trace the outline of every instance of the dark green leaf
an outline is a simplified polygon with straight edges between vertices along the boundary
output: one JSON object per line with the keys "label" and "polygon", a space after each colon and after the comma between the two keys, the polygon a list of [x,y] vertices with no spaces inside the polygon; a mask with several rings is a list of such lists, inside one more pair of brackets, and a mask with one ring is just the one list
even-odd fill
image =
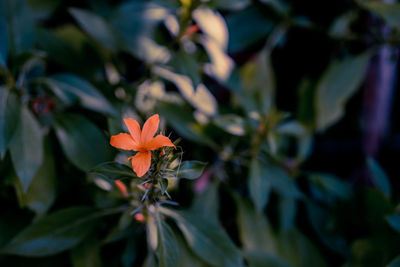
{"label": "dark green leaf", "polygon": [[[270,33],[275,23],[271,19],[271,17],[267,16],[263,11],[255,6],[253,6],[237,12],[233,13],[227,17],[227,24],[230,36],[229,37],[229,42],[228,51],[231,53],[235,52],[239,52],[249,46],[254,44],[263,39],[267,37],[268,33]],[[247,23],[242,23],[245,21]]]}
{"label": "dark green leaf", "polygon": [[103,135],[97,127],[85,118],[77,115],[68,114],[64,114],[58,117],[55,126],[56,134],[63,150],[68,159],[77,167],[85,171],[88,171],[98,164],[111,160],[112,152],[109,144]]}
{"label": "dark green leaf", "polygon": [[57,96],[64,101],[68,102],[78,100],[81,105],[89,109],[111,115],[115,116],[119,114],[118,113],[103,95],[87,81],[77,76],[70,74],[64,73],[66,74],[58,74],[51,77],[52,78],[45,79],[46,82]]}
{"label": "dark green leaf", "polygon": [[221,128],[227,132],[233,135],[241,136],[245,135],[245,122],[243,118],[239,116],[232,114],[227,114],[225,115],[221,115],[214,118],[214,122],[217,126]]}
{"label": "dark green leaf", "polygon": [[255,251],[248,251],[244,252],[244,256],[249,264],[248,266],[251,267],[266,267],[264,266],[273,267],[290,267],[291,265],[287,262],[272,254],[266,253],[266,252],[254,250]]}
{"label": "dark green leaf", "polygon": [[280,213],[280,226],[282,231],[286,231],[291,228],[295,225],[296,214],[297,210],[297,204],[295,199],[288,197],[281,197],[279,205]]}
{"label": "dark green leaf", "polygon": [[71,250],[71,261],[73,267],[97,267],[101,266],[100,241],[93,237],[86,240],[84,240]]}
{"label": "dark green leaf", "polygon": [[271,186],[269,182],[265,176],[268,171],[266,171],[262,163],[257,159],[253,158],[250,165],[250,171],[249,175],[248,184],[250,196],[255,206],[257,211],[260,212],[264,209],[269,199],[270,192],[271,190]]}
{"label": "dark green leaf", "polygon": [[218,223],[219,211],[219,206],[218,183],[210,183],[204,192],[203,192],[198,196],[194,199],[193,203],[190,209],[192,212],[216,224]]}
{"label": "dark green leaf", "polygon": [[50,146],[48,142],[45,142],[45,150],[43,163],[38,170],[26,192],[26,194],[22,194],[23,204],[27,206],[32,210],[39,216],[44,215],[54,202],[56,195],[56,175],[55,164]]}
{"label": "dark green leaf", "polygon": [[302,197],[302,192],[298,189],[294,180],[281,168],[273,164],[261,162],[261,161],[257,159],[253,159],[250,166],[250,176],[248,181],[249,185],[250,195],[255,205],[257,211],[261,212],[264,208],[268,201],[269,193],[271,189],[275,191],[281,195],[295,199]]}
{"label": "dark green leaf", "polygon": [[367,164],[369,171],[370,172],[373,184],[383,192],[386,196],[390,198],[391,196],[391,186],[389,178],[379,164],[371,157],[367,159]]}
{"label": "dark green leaf", "polygon": [[96,223],[96,219],[98,219],[103,213],[95,213],[94,209],[87,207],[73,207],[67,209],[61,210],[41,219],[35,223],[29,226],[17,235],[6,247],[2,249],[3,253],[13,254],[22,256],[37,257],[52,255],[63,251],[76,245],[92,230]]}
{"label": "dark green leaf", "polygon": [[317,130],[324,130],[331,126],[341,118],[344,114],[345,103],[350,99],[359,88],[364,79],[368,63],[371,57],[371,53],[367,52],[359,55],[347,58],[345,60],[333,62],[325,72],[319,81],[316,91],[315,105],[317,118],[316,124]]}
{"label": "dark green leaf", "polygon": [[394,28],[400,29],[400,3],[388,3],[376,1],[369,1],[365,2],[360,2],[364,7],[377,14],[383,18],[391,27],[396,27]]}
{"label": "dark green leaf", "polygon": [[386,218],[391,227],[396,230],[396,231],[400,233],[400,215],[393,215],[391,216],[387,216]]}
{"label": "dark green leaf", "polygon": [[100,16],[88,11],[76,8],[71,8],[70,12],[74,18],[78,21],[79,25],[90,35],[102,44],[115,52],[118,46],[116,36],[114,31],[110,25]]}
{"label": "dark green leaf", "polygon": [[17,129],[20,119],[20,107],[19,102],[17,98],[14,94],[9,92],[7,88],[0,86],[0,158],[3,158],[11,140]]}
{"label": "dark green leaf", "polygon": [[107,179],[115,181],[116,180],[118,180],[130,178],[137,178],[137,177],[131,168],[123,164],[122,164],[115,162],[106,162],[99,165],[90,170],[90,173],[96,176],[100,176]]}
{"label": "dark green leaf", "polygon": [[352,193],[352,189],[350,185],[346,182],[335,176],[330,174],[315,174],[309,175],[309,179],[311,183],[310,189],[314,196],[316,198],[327,203],[332,203],[336,199],[347,199],[351,197]]}
{"label": "dark green leaf", "polygon": [[8,39],[8,46],[11,53],[16,54],[28,50],[32,47],[35,38],[34,31],[34,23],[32,14],[26,1],[24,0],[2,0],[0,3],[0,16],[5,20],[7,29]]}
{"label": "dark green leaf", "polygon": [[161,190],[161,192],[163,195],[167,192],[168,186],[168,179],[161,178],[159,181],[159,185]]}
{"label": "dark green leaf", "polygon": [[161,212],[168,216],[172,217],[176,222],[179,228],[182,232],[189,246],[196,255],[206,262],[213,266],[243,266],[243,261],[239,251],[224,230],[218,225],[212,223],[208,220],[189,212],[182,212],[173,211],[168,209],[162,208]]}
{"label": "dark green leaf", "polygon": [[235,195],[235,201],[238,209],[237,218],[238,227],[240,239],[243,245],[244,251],[259,251],[270,254],[275,255],[277,254],[278,246],[276,235],[274,234],[270,225],[267,219],[264,215],[257,212],[254,209],[248,202],[237,195]]}
{"label": "dark green leaf", "polygon": [[6,68],[5,67],[7,66],[8,50],[8,44],[7,29],[7,25],[5,19],[1,14],[0,17],[0,67]]}
{"label": "dark green leaf", "polygon": [[29,0],[28,3],[31,8],[33,15],[35,19],[44,20],[50,17],[55,10],[60,4],[62,0]]}
{"label": "dark green leaf", "polygon": [[23,107],[20,114],[19,123],[18,127],[10,144],[10,150],[15,170],[22,185],[24,193],[28,188],[37,171],[42,163],[43,157],[43,134],[39,124],[29,110],[25,107]]}
{"label": "dark green leaf", "polygon": [[196,179],[202,174],[207,163],[202,162],[198,161],[183,161],[178,169],[177,174],[178,178],[195,179]]}
{"label": "dark green leaf", "polygon": [[396,267],[400,266],[400,256],[398,256],[392,260],[387,266],[388,267]]}
{"label": "dark green leaf", "polygon": [[177,241],[176,240],[175,235],[171,228],[163,221],[159,217],[157,221],[158,233],[158,241],[159,239],[158,245],[159,267],[172,267],[176,266],[178,259],[179,254]]}

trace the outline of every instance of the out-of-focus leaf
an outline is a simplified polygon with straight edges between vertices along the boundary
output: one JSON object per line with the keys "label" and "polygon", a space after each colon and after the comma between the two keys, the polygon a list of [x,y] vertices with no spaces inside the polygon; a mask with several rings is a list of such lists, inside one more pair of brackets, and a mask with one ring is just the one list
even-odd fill
{"label": "out-of-focus leaf", "polygon": [[182,136],[190,140],[198,142],[202,144],[210,144],[210,140],[205,136],[201,132],[198,126],[199,126],[194,119],[191,110],[182,105],[173,104],[167,103],[159,103],[156,108],[157,108],[159,114],[166,118],[168,122],[173,128],[175,130]]}
{"label": "out-of-focus leaf", "polygon": [[17,54],[23,51],[29,50],[32,46],[35,40],[34,23],[32,14],[30,8],[25,0],[4,0],[0,2],[0,15],[6,23],[7,32],[8,36],[8,46],[11,53]]}
{"label": "out-of-focus leaf", "polygon": [[371,157],[367,159],[367,164],[369,172],[370,172],[373,184],[383,192],[386,196],[390,198],[391,196],[391,186],[389,177],[386,174],[379,164]]}
{"label": "out-of-focus leaf", "polygon": [[317,130],[324,130],[331,126],[341,118],[344,114],[344,109],[346,103],[362,84],[371,55],[370,51],[356,56],[350,57],[343,60],[333,62],[324,73],[319,81],[316,91],[315,105],[317,118],[316,125]]}
{"label": "out-of-focus leaf", "polygon": [[257,110],[264,114],[268,112],[274,102],[275,92],[275,74],[274,74],[270,59],[271,47],[265,47],[258,55],[256,60],[250,61],[243,66],[241,70],[242,85],[245,91],[243,94],[249,94],[249,95],[257,106]]}
{"label": "out-of-focus leaf", "polygon": [[289,263],[283,260],[272,254],[267,253],[263,251],[260,251],[254,250],[252,251],[246,251],[244,252],[244,256],[246,259],[249,265],[247,266],[252,267],[262,267],[266,266],[273,267],[287,267],[291,266]]}
{"label": "out-of-focus leaf", "polygon": [[46,19],[51,16],[54,11],[60,4],[61,0],[29,0],[28,3],[31,8],[33,15],[35,19],[42,20]]}
{"label": "out-of-focus leaf", "polygon": [[288,197],[281,197],[279,205],[280,215],[280,226],[282,231],[286,231],[294,226],[296,217],[297,208],[297,204],[295,199]]}
{"label": "out-of-focus leaf", "polygon": [[302,197],[303,195],[292,178],[289,177],[283,169],[273,164],[268,163],[264,163],[259,160],[255,158],[251,163],[250,168],[249,187],[251,199],[252,199],[257,211],[260,212],[263,210],[268,201],[269,193],[271,189],[275,191],[281,195],[295,199]]}
{"label": "out-of-focus leaf", "polygon": [[20,115],[19,124],[10,144],[10,150],[15,170],[21,183],[23,191],[26,192],[34,176],[42,163],[43,157],[43,134],[39,124],[29,110],[25,107],[22,107]]}
{"label": "out-of-focus leaf", "polygon": [[[244,49],[250,46],[267,37],[268,33],[270,33],[274,25],[274,23],[269,16],[265,15],[259,8],[253,6],[231,14],[226,19],[228,30],[230,34],[229,39],[228,50],[230,53],[239,52]],[[245,21],[247,23],[242,23]]]}
{"label": "out-of-focus leaf", "polygon": [[186,76],[178,74],[172,72],[167,69],[159,67],[154,67],[153,70],[154,73],[167,80],[172,82],[177,88],[180,92],[183,97],[194,107],[203,113],[209,116],[214,116],[217,112],[217,102],[215,98],[205,86],[204,84],[199,84],[196,89],[194,89],[192,81]]}
{"label": "out-of-focus leaf", "polygon": [[146,222],[146,227],[147,241],[151,249],[154,251],[157,249],[159,240],[158,239],[159,234],[158,236],[157,220],[153,214],[149,214],[149,215]]}
{"label": "out-of-focus leaf", "polygon": [[156,27],[157,25],[169,16],[169,10],[162,6],[154,3],[150,3],[133,1],[129,1],[123,3],[119,6],[110,14],[109,19],[110,24],[114,27],[121,41],[121,49],[128,52],[141,59],[149,63],[159,62],[164,63],[170,59],[169,51],[155,42],[154,38]]}
{"label": "out-of-focus leaf", "polygon": [[400,4],[398,3],[388,3],[377,1],[363,1],[365,2],[360,2],[364,7],[382,17],[391,27],[396,27],[394,28],[400,29]]}
{"label": "out-of-focus leaf", "polygon": [[12,138],[15,133],[20,120],[20,107],[19,102],[17,98],[14,94],[9,92],[7,88],[0,86],[0,159],[4,157],[6,151]]}
{"label": "out-of-focus leaf", "polygon": [[174,233],[171,228],[167,224],[159,218],[157,219],[158,235],[158,245],[159,267],[171,267],[176,266],[178,259],[179,255],[178,246]]}
{"label": "out-of-focus leaf", "polygon": [[386,218],[390,226],[398,232],[400,233],[400,215],[393,215],[391,216],[387,216]]}
{"label": "out-of-focus leaf", "polygon": [[94,238],[90,238],[88,239],[83,241],[71,250],[71,258],[72,266],[75,267],[96,267],[101,266],[100,247],[100,242]]}
{"label": "out-of-focus leaf", "polygon": [[57,96],[62,100],[66,102],[73,102],[78,100],[81,105],[89,109],[111,115],[116,116],[118,113],[114,108],[102,94],[87,81],[77,76],[70,74],[64,73],[66,74],[60,74],[54,75],[50,78],[46,78],[45,81],[50,87]]}
{"label": "out-of-focus leaf", "polygon": [[381,191],[376,189],[366,188],[364,192],[364,199],[363,199],[365,215],[365,222],[371,230],[378,232],[383,229],[387,228],[387,221],[384,219],[388,216],[394,213],[394,207],[390,201]]}
{"label": "out-of-focus leaf", "polygon": [[63,114],[62,116],[58,117],[55,126],[56,134],[63,150],[68,159],[77,167],[84,171],[88,171],[97,165],[103,162],[110,161],[112,157],[111,147],[103,135],[97,127],[85,118],[77,115],[67,114]]}
{"label": "out-of-focus leaf", "polygon": [[306,202],[307,214],[312,227],[319,237],[324,244],[331,249],[345,256],[348,250],[346,241],[343,237],[339,235],[329,228],[330,222],[331,224],[332,216],[326,208],[327,207],[321,207],[311,202]]}
{"label": "out-of-focus leaf", "polygon": [[249,5],[251,1],[247,0],[215,0],[212,2],[218,9],[235,10],[240,10],[244,8]]}
{"label": "out-of-focus leaf", "polygon": [[103,18],[89,11],[76,8],[71,8],[70,12],[74,18],[78,21],[79,25],[90,35],[102,44],[113,51],[117,51],[118,44],[117,43],[117,37],[112,28]]}
{"label": "out-of-focus leaf", "polygon": [[250,165],[250,170],[248,184],[249,188],[250,196],[255,206],[257,211],[260,212],[264,209],[269,199],[271,189],[271,185],[265,176],[267,169],[266,171],[262,164],[257,158],[253,158]]}
{"label": "out-of-focus leaf", "polygon": [[311,182],[311,191],[316,198],[327,203],[332,203],[336,198],[341,199],[347,199],[351,197],[352,193],[352,189],[350,185],[341,179],[330,174],[313,174],[308,177]]}
{"label": "out-of-focus leaf", "polygon": [[398,256],[392,260],[387,266],[388,267],[396,267],[400,266],[400,256]]}
{"label": "out-of-focus leaf", "polygon": [[208,36],[216,42],[223,50],[227,50],[228,40],[228,30],[224,18],[220,14],[205,6],[203,6],[196,9],[193,13],[193,18],[202,32]]}
{"label": "out-of-focus leaf", "polygon": [[115,181],[116,180],[137,178],[137,177],[131,168],[126,165],[115,162],[106,162],[98,165],[92,169],[90,170],[90,174],[111,180]]}
{"label": "out-of-focus leaf", "polygon": [[[135,239],[132,237],[128,239],[122,257],[122,266],[125,267],[129,267],[133,266],[135,259],[136,261],[137,254],[136,256],[136,251],[137,247],[136,246]],[[144,264],[143,267],[145,266]]]}
{"label": "out-of-focus leaf", "polygon": [[209,221],[192,213],[181,211],[179,212],[163,208],[160,211],[166,215],[171,217],[176,221],[177,225],[182,232],[189,246],[196,255],[206,262],[213,266],[243,266],[243,261],[239,251],[226,233],[220,226],[213,224]]}
{"label": "out-of-focus leaf", "polygon": [[96,213],[94,209],[87,207],[73,207],[67,209],[61,210],[41,219],[35,223],[30,225],[21,232],[4,247],[1,251],[4,253],[32,257],[39,257],[51,255],[58,253],[75,246],[92,230],[96,223],[96,220],[100,218],[104,213],[99,212]]}
{"label": "out-of-focus leaf", "polygon": [[7,29],[7,25],[5,19],[1,14],[0,16],[0,67],[5,67],[7,66],[8,50],[8,42]]}
{"label": "out-of-focus leaf", "polygon": [[55,164],[49,142],[45,142],[44,151],[44,158],[42,164],[36,173],[25,194],[21,191],[21,198],[24,206],[28,206],[32,210],[39,216],[44,215],[52,205],[56,197],[56,175]]}
{"label": "out-of-focus leaf", "polygon": [[196,179],[202,174],[207,163],[202,162],[198,161],[183,161],[180,166],[177,173],[178,177],[179,178],[192,179]]}
{"label": "out-of-focus leaf", "polygon": [[243,118],[234,114],[227,114],[225,115],[221,115],[214,118],[214,123],[218,126],[223,129],[227,132],[233,135],[241,136],[245,135],[245,122]]}
{"label": "out-of-focus leaf", "polygon": [[218,187],[216,183],[211,183],[205,191],[195,198],[190,210],[194,213],[212,222],[217,224],[218,222],[219,208],[219,204]]}
{"label": "out-of-focus leaf", "polygon": [[278,249],[277,237],[273,232],[271,227],[265,216],[255,211],[253,207],[247,202],[237,195],[234,195],[236,204],[238,209],[237,218],[240,239],[243,245],[244,251],[259,251],[271,254],[276,256]]}
{"label": "out-of-focus leaf", "polygon": [[193,83],[196,88],[200,82],[201,84],[201,63],[195,56],[195,54],[189,54],[191,53],[184,51],[186,50],[180,50],[176,52],[168,63],[168,65],[172,66],[175,71],[180,74],[190,77],[190,78]]}
{"label": "out-of-focus leaf", "polygon": [[286,260],[291,263],[291,266],[319,266],[323,267],[327,265],[317,248],[311,242],[307,237],[294,228],[290,230],[282,233],[281,233],[279,238],[280,242],[280,249],[279,254]]}
{"label": "out-of-focus leaf", "polygon": [[181,267],[185,267],[189,266],[196,267],[205,267],[209,266],[194,254],[189,248],[187,244],[181,235],[176,235],[177,243],[179,252],[179,256],[178,263],[176,266]]}

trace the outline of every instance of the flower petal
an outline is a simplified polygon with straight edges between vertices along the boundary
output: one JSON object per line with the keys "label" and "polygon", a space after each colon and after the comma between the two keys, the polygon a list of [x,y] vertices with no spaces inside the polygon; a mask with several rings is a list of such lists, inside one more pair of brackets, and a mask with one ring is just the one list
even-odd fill
{"label": "flower petal", "polygon": [[149,169],[151,164],[151,152],[149,151],[145,152],[138,152],[135,156],[128,158],[131,159],[132,167],[134,171],[138,177],[142,177]]}
{"label": "flower petal", "polygon": [[156,132],[158,128],[159,124],[159,116],[160,115],[156,114],[147,119],[147,120],[144,124],[142,129],[141,138],[141,143],[144,144],[148,143],[152,139]]}
{"label": "flower petal", "polygon": [[175,147],[175,146],[168,137],[161,135],[157,135],[157,136],[149,141],[145,146],[146,149],[149,150],[153,150],[166,146]]}
{"label": "flower petal", "polygon": [[140,143],[140,141],[141,131],[139,123],[135,120],[131,118],[124,118],[124,121],[134,141],[138,144]]}
{"label": "flower petal", "polygon": [[134,140],[130,134],[124,133],[120,133],[120,134],[112,136],[111,135],[110,144],[113,146],[120,149],[129,150],[136,150],[137,146],[136,142]]}

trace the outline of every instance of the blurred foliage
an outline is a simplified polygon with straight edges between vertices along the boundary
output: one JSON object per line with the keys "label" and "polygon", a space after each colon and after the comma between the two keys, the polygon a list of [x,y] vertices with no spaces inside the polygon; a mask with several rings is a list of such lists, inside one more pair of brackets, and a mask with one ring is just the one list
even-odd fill
{"label": "blurred foliage", "polygon": [[[147,0],[1,0],[0,5],[0,199],[2,210],[0,218],[0,266],[7,266],[317,266],[400,266],[400,195],[396,160],[400,149],[399,141],[400,127],[390,122],[399,120],[396,89],[398,50],[400,43],[400,3],[395,1],[361,0],[324,1],[264,0]],[[136,177],[127,159],[132,153],[112,148],[109,144],[110,135],[128,131],[123,126],[123,118],[130,117],[142,122],[154,113],[160,114],[162,133],[180,143],[177,150],[167,149],[154,153],[151,173],[157,176]]]}

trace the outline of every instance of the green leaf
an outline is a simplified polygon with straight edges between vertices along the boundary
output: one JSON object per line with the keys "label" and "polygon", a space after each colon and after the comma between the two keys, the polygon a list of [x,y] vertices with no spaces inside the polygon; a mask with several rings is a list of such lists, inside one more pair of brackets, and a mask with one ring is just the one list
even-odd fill
{"label": "green leaf", "polygon": [[52,255],[63,251],[75,246],[88,234],[89,234],[96,224],[96,220],[104,214],[100,212],[96,213],[94,209],[87,207],[74,207],[61,210],[41,219],[35,223],[30,225],[21,232],[8,244],[0,251],[4,253],[30,257],[40,257]]}
{"label": "green leaf", "polygon": [[214,118],[214,122],[216,125],[232,135],[241,136],[245,135],[245,122],[243,118],[239,116],[232,114],[228,114],[224,115],[221,115]]}
{"label": "green leaf", "polygon": [[194,213],[216,224],[218,223],[219,211],[219,206],[218,183],[210,183],[207,188],[207,189],[194,199],[190,210]]}
{"label": "green leaf", "polygon": [[19,102],[17,98],[14,94],[9,92],[7,88],[0,86],[0,158],[3,158],[11,140],[17,129],[20,119],[20,106]]}
{"label": "green leaf", "polygon": [[295,225],[296,214],[297,210],[297,204],[295,199],[288,197],[281,197],[280,200],[279,204],[280,214],[280,226],[282,231],[286,231],[291,228]]}
{"label": "green leaf", "polygon": [[260,212],[264,209],[269,199],[270,192],[271,190],[271,186],[267,179],[266,179],[265,175],[268,171],[264,167],[262,163],[258,159],[252,158],[250,165],[250,171],[249,175],[248,184],[250,196],[255,206],[257,211]]}
{"label": "green leaf", "polygon": [[316,125],[317,130],[324,130],[338,121],[344,114],[345,103],[354,95],[361,85],[364,79],[367,67],[372,54],[370,52],[366,52],[357,56],[350,57],[340,61],[334,61],[324,73],[319,81],[316,91],[315,105],[317,118]]}
{"label": "green leaf", "polygon": [[115,181],[116,180],[137,178],[137,177],[131,168],[126,165],[115,162],[106,162],[98,165],[89,171],[89,172],[95,176],[100,176],[100,177]]}
{"label": "green leaf", "polygon": [[196,88],[194,87],[192,82],[190,78],[186,76],[174,73],[168,69],[159,67],[154,67],[152,70],[155,74],[173,83],[179,91],[182,96],[195,108],[203,113],[208,116],[216,115],[218,106],[215,98],[207,88],[202,83],[198,84]]}
{"label": "green leaf", "polygon": [[177,225],[182,232],[189,246],[196,255],[209,264],[213,266],[243,266],[243,261],[240,252],[223,229],[218,225],[212,223],[208,220],[190,212],[179,211],[174,211],[169,209],[161,208],[160,211],[166,215],[171,217],[176,221]]}
{"label": "green leaf", "polygon": [[98,267],[102,265],[101,262],[100,245],[101,243],[97,239],[92,237],[86,240],[84,240],[71,250],[71,262],[73,267]]}
{"label": "green leaf", "polygon": [[389,177],[387,176],[385,172],[378,163],[377,161],[376,161],[371,157],[367,159],[367,164],[369,172],[370,172],[373,184],[383,192],[386,196],[390,198],[392,190],[391,191],[391,186]]}
{"label": "green leaf", "polygon": [[35,20],[39,20],[43,21],[49,18],[60,4],[61,0],[29,0],[28,3],[31,8]]}
{"label": "green leaf", "polygon": [[347,199],[351,197],[353,192],[351,187],[348,183],[333,175],[329,174],[316,173],[311,175],[308,177],[311,183],[310,187],[311,191],[315,198],[327,203],[331,203],[337,199]]}
{"label": "green leaf", "polygon": [[19,124],[14,136],[10,144],[10,150],[13,162],[14,168],[22,185],[23,192],[26,192],[42,162],[43,158],[43,134],[39,124],[29,110],[25,107],[23,107],[20,114]]}
{"label": "green leaf", "polygon": [[278,194],[295,199],[297,199],[303,196],[302,192],[298,189],[294,180],[281,168],[273,164],[261,162],[261,161],[257,159],[252,159],[250,167],[250,176],[248,182],[250,196],[254,203],[257,211],[260,212],[263,210],[268,201],[269,193],[271,189],[277,192]]}
{"label": "green leaf", "polygon": [[163,221],[159,218],[157,219],[158,235],[158,241],[159,239],[158,245],[159,267],[172,267],[176,266],[178,259],[179,254],[178,245],[174,233],[170,227]]}
{"label": "green leaf", "polygon": [[204,144],[209,144],[210,142],[207,137],[203,136],[199,129],[198,125],[195,120],[190,109],[186,108],[186,106],[169,103],[159,103],[156,107],[159,114],[166,118],[168,122],[173,128],[175,130],[182,136],[190,140]]}
{"label": "green leaf", "polygon": [[382,17],[391,27],[396,27],[394,28],[400,29],[400,3],[387,3],[376,1],[371,1],[365,2],[361,2],[362,6],[375,13]]}
{"label": "green leaf", "polygon": [[2,0],[0,3],[0,17],[4,17],[3,18],[6,24],[7,31],[8,48],[12,54],[17,54],[21,52],[29,50],[33,46],[35,38],[33,17],[26,0]]}
{"label": "green leaf", "polygon": [[64,114],[56,119],[55,131],[64,153],[73,164],[81,170],[88,171],[100,163],[108,161],[112,158],[112,152],[109,144],[103,135],[97,127],[85,118],[77,115],[68,114]]}
{"label": "green leaf", "polygon": [[50,87],[57,96],[62,100],[66,102],[75,102],[77,99],[82,106],[92,110],[114,116],[118,116],[118,113],[105,97],[95,88],[87,81],[73,74],[64,73],[62,74],[58,74],[44,80]]}
{"label": "green leaf", "polygon": [[398,256],[391,261],[387,266],[388,267],[396,267],[400,266],[400,255]]}
{"label": "green leaf", "polygon": [[163,195],[167,192],[168,186],[168,179],[162,178],[159,180],[159,184],[161,191],[162,195]]}
{"label": "green leaf", "polygon": [[246,200],[242,199],[239,195],[235,194],[234,196],[237,207],[237,221],[240,239],[243,245],[244,251],[259,251],[270,254],[275,255],[277,254],[278,248],[277,237],[273,232],[271,227],[267,219],[264,215],[257,212],[254,209]]}
{"label": "green leaf", "polygon": [[44,215],[52,205],[56,197],[56,175],[55,164],[52,151],[49,142],[45,142],[45,146],[43,163],[38,170],[26,192],[26,194],[20,193],[22,194],[23,204],[27,206],[32,210],[39,216]]}
{"label": "green leaf", "polygon": [[227,25],[229,34],[230,34],[229,39],[228,50],[230,53],[239,52],[244,49],[258,42],[267,37],[267,36],[271,31],[275,23],[268,15],[259,8],[255,6],[253,6],[237,12],[235,12],[229,15],[226,20]]}
{"label": "green leaf", "polygon": [[102,44],[116,53],[118,47],[116,35],[111,25],[109,25],[105,19],[89,11],[76,8],[71,8],[70,12],[77,21],[80,26],[90,35]]}
{"label": "green leaf", "polygon": [[291,265],[287,262],[272,254],[266,253],[262,251],[253,250],[255,251],[248,251],[244,252],[244,256],[246,259],[249,265],[247,266],[252,267],[262,267],[266,266],[271,267],[290,267]]}
{"label": "green leaf", "polygon": [[207,163],[202,162],[198,161],[183,161],[180,166],[177,172],[177,173],[178,178],[193,179],[191,180],[196,179],[202,174]]}
{"label": "green leaf", "polygon": [[391,216],[387,216],[386,219],[391,227],[395,230],[400,233],[400,215],[393,215]]}
{"label": "green leaf", "polygon": [[6,68],[5,67],[7,66],[8,50],[8,44],[7,29],[7,25],[4,17],[0,15],[0,67]]}

